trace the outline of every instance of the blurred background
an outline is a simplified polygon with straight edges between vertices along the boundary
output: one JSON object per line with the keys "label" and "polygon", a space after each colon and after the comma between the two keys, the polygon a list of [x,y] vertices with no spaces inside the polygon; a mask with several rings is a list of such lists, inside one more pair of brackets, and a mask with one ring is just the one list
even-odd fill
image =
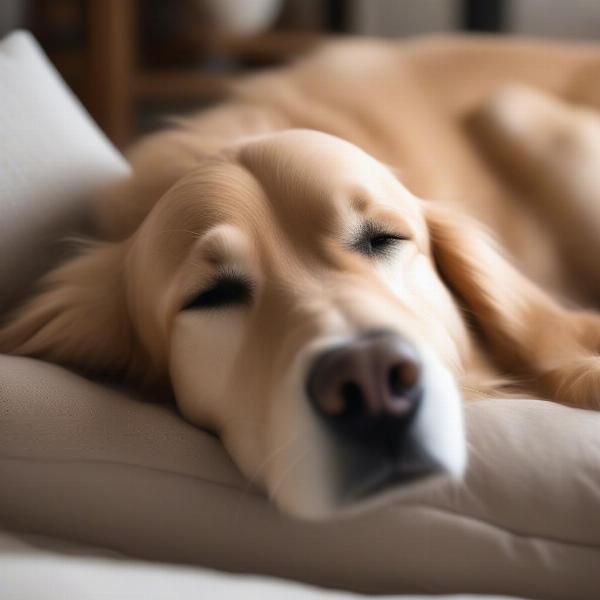
{"label": "blurred background", "polygon": [[17,27],[31,29],[67,82],[114,143],[122,149],[139,134],[161,126],[165,115],[197,109],[217,101],[233,78],[253,70],[284,63],[309,51],[331,36],[362,35],[398,38],[426,33],[460,31],[485,32],[594,40],[600,38],[600,0],[0,0],[0,36]]}

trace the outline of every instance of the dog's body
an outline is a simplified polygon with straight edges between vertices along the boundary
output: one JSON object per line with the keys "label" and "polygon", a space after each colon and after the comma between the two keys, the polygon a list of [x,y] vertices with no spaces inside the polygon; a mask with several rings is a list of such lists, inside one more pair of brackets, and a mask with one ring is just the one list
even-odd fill
{"label": "dog's body", "polygon": [[[278,503],[296,514],[323,514],[339,504],[340,490],[306,492],[337,469],[327,457],[340,454],[317,421],[322,420],[351,446],[353,434],[372,450],[375,430],[386,437],[385,452],[398,452],[395,440],[414,418],[428,455],[459,473],[465,454],[452,434],[430,444],[431,433],[414,413],[434,410],[453,422],[459,397],[484,397],[512,391],[591,408],[600,406],[600,318],[595,312],[566,309],[557,298],[594,304],[600,297],[595,259],[600,243],[600,203],[595,202],[600,179],[591,166],[600,158],[600,118],[538,93],[515,87],[494,95],[498,81],[521,80],[561,94],[573,69],[593,60],[585,50],[555,52],[556,70],[543,69],[552,48],[479,42],[430,42],[405,46],[371,43],[339,44],[293,67],[243,82],[231,102],[142,141],[130,154],[134,176],[105,195],[98,206],[99,226],[106,240],[51,273],[43,290],[0,333],[0,349],[47,358],[91,371],[125,374],[139,382],[172,384],[182,413],[192,422],[217,430],[241,469],[264,484]],[[524,274],[503,257],[472,218],[487,224]],[[528,186],[526,194],[492,165],[509,165]],[[339,421],[359,402],[360,424]],[[319,450],[306,457],[294,431]],[[373,378],[384,364],[385,391]]]}
{"label": "dog's body", "polygon": [[[348,140],[395,170],[405,186],[420,198],[451,202],[488,227],[526,275],[567,298],[590,298],[589,283],[561,260],[556,232],[546,220],[554,202],[548,199],[541,216],[533,206],[546,198],[548,188],[556,189],[552,176],[575,171],[569,166],[543,168],[543,177],[537,176],[535,158],[561,161],[560,138],[572,138],[571,150],[584,126],[598,131],[597,116],[575,108],[553,107],[549,98],[519,100],[513,92],[513,106],[522,113],[520,139],[510,144],[508,127],[499,122],[511,107],[509,93],[499,94],[503,83],[525,83],[558,96],[569,96],[575,104],[598,105],[596,85],[583,86],[578,70],[586,71],[597,64],[598,56],[581,48],[514,42],[436,38],[408,44],[361,42],[338,44],[291,68],[251,78],[235,88],[233,101],[183,122],[183,130],[167,132],[142,141],[128,155],[140,179],[123,190],[115,190],[112,200],[103,196],[100,212],[104,233],[117,237],[133,231],[162,192],[202,157],[246,136],[293,128],[320,130]],[[516,144],[525,150],[527,139],[547,143],[546,155],[522,160],[514,171],[515,182],[498,170],[496,153],[517,154]],[[524,191],[519,176],[540,187],[550,179],[546,188]],[[168,153],[157,152],[158,147],[171,149]],[[591,292],[596,302],[600,290]]]}

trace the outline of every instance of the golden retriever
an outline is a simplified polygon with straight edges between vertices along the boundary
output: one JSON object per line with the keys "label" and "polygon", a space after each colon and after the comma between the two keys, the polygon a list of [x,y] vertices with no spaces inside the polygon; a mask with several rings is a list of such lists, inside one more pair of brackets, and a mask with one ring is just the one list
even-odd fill
{"label": "golden retriever", "polygon": [[[486,86],[478,88],[472,125],[483,145],[491,146],[497,159],[528,180],[544,207],[543,216],[491,192],[482,170],[448,128],[455,117],[433,109],[414,80],[415,65],[426,66],[430,54],[401,51],[393,44],[336,45],[297,65],[243,82],[232,101],[146,139],[129,153],[133,177],[104,194],[97,211],[102,237],[46,276],[39,291],[0,329],[0,350],[39,357],[94,373],[125,377],[144,387],[171,386],[180,411],[190,422],[217,432],[238,467],[286,512],[305,517],[324,517],[377,497],[401,483],[424,481],[440,471],[460,476],[466,463],[461,416],[461,400],[518,393],[590,408],[600,408],[600,316],[567,306],[557,298],[597,300],[598,202],[599,177],[592,165],[600,156],[599,118],[526,88],[506,88],[485,104]],[[501,242],[495,242],[477,219],[483,216]],[[459,100],[450,94],[444,99],[446,110]],[[508,247],[515,259],[508,260],[500,246]]]}

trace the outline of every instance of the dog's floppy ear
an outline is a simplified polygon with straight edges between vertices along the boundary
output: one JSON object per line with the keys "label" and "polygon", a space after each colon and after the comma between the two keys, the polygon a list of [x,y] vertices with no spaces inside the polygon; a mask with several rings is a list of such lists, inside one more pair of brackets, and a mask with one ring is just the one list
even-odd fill
{"label": "dog's floppy ear", "polygon": [[37,357],[98,373],[126,373],[134,369],[136,346],[127,312],[123,268],[126,242],[89,245],[86,250],[49,273],[40,281],[40,292],[9,317],[8,321],[0,327],[0,352]]}
{"label": "dog's floppy ear", "polygon": [[466,313],[474,322],[492,356],[502,368],[532,383],[535,391],[565,403],[581,406],[600,406],[600,359],[596,356],[600,345],[600,318],[594,314],[567,310],[543,290],[517,270],[506,258],[482,225],[447,206],[432,202],[426,204],[425,209],[436,266],[446,284],[460,301]]}

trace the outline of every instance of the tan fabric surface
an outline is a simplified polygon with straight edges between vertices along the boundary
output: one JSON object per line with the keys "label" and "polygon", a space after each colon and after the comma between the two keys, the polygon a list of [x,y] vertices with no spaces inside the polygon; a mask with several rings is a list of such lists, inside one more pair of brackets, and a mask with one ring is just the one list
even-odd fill
{"label": "tan fabric surface", "polygon": [[298,523],[276,513],[260,495],[247,487],[214,438],[191,427],[164,407],[140,403],[121,393],[103,388],[57,367],[23,358],[0,358],[0,482],[0,523],[10,528],[53,535],[113,549],[142,558],[198,564],[220,569],[277,575],[333,587],[387,593],[429,592],[446,593],[459,592],[511,594],[534,598],[595,599],[600,585],[600,434],[600,415],[543,402],[512,400],[474,403],[466,408],[471,462],[466,484],[423,494],[422,500],[407,502],[346,521],[321,524]]}

